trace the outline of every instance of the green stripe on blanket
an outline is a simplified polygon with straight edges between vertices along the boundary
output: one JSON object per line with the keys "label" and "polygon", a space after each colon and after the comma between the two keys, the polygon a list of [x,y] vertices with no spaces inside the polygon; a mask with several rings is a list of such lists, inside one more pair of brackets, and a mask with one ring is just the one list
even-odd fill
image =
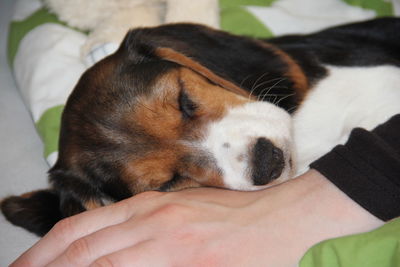
{"label": "green stripe on blanket", "polygon": [[52,153],[58,151],[58,147],[59,135],[61,123],[61,116],[65,105],[60,105],[49,109],[44,113],[36,124],[36,127],[42,139],[45,146],[44,150],[44,154],[46,158]]}
{"label": "green stripe on blanket", "polygon": [[270,29],[256,17],[244,7],[246,6],[261,6],[265,7],[270,5],[277,0],[219,0],[220,8],[220,25],[221,29],[229,32],[234,34],[243,35],[261,38],[272,37],[273,35]]}
{"label": "green stripe on blanket", "polygon": [[233,7],[242,6],[269,6],[274,2],[278,0],[219,0],[220,9],[221,8]]}
{"label": "green stripe on blanket", "polygon": [[348,236],[324,241],[311,248],[303,257],[300,262],[300,267],[340,267],[344,266],[359,267],[389,267],[400,266],[400,219],[396,219],[373,231],[366,233]]}
{"label": "green stripe on blanket", "polygon": [[56,23],[64,25],[55,15],[46,10],[45,8],[40,9],[24,20],[20,21],[13,21],[10,25],[9,35],[8,42],[8,59],[10,66],[13,66],[13,62],[19,46],[20,42],[27,33],[36,27],[45,23]]}
{"label": "green stripe on blanket", "polygon": [[260,38],[264,38],[273,36],[272,32],[268,28],[266,25],[261,22],[252,14],[242,7],[229,7],[231,8],[221,9],[221,16],[220,25],[222,29],[231,33],[241,35],[256,37]]}

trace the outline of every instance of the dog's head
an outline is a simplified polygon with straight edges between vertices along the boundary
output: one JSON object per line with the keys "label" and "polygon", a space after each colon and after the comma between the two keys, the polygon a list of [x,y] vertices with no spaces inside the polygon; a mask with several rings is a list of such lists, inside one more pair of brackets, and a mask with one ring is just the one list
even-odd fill
{"label": "dog's head", "polygon": [[83,75],[70,98],[63,117],[59,160],[52,172],[66,170],[97,184],[102,188],[106,188],[111,183],[118,187],[126,187],[131,194],[149,190],[173,191],[189,187],[210,186],[241,190],[255,190],[281,182],[289,178],[291,174],[291,118],[287,112],[271,103],[256,101],[249,93],[177,49],[152,43],[147,39],[144,43],[137,31],[129,34],[117,52],[94,66]]}

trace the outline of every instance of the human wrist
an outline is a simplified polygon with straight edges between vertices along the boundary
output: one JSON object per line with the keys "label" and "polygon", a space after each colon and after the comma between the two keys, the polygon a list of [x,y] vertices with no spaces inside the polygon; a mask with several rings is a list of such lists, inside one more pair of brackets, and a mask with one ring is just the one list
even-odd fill
{"label": "human wrist", "polygon": [[[325,177],[315,170],[310,170],[305,174],[283,184],[259,192],[260,196],[259,200],[255,202],[253,212],[259,209],[257,216],[259,228],[265,227],[268,230],[265,236],[278,235],[280,240],[292,240],[285,245],[285,256],[295,262],[299,260],[310,247],[317,243],[327,239],[368,231],[380,226],[384,223],[365,210],[350,198],[342,192]],[[271,220],[275,224],[269,224]]]}
{"label": "human wrist", "polygon": [[324,176],[316,170],[312,169],[298,178],[303,180],[302,186],[308,188],[310,194],[314,195],[316,199],[315,205],[319,208],[322,213],[332,220],[336,221],[342,225],[342,231],[353,231],[357,232],[370,230],[385,223],[367,211],[339,189]]}

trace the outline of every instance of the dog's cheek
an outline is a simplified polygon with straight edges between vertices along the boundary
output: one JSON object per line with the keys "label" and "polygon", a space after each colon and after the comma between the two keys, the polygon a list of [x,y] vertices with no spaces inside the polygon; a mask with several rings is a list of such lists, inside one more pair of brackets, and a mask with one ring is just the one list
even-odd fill
{"label": "dog's cheek", "polygon": [[159,189],[163,184],[172,178],[178,158],[177,151],[169,150],[155,150],[146,154],[148,155],[127,162],[124,167],[122,173],[122,178],[128,185],[130,190],[135,194],[146,191]]}
{"label": "dog's cheek", "polygon": [[179,170],[180,174],[185,177],[188,177],[196,183],[202,186],[220,187],[221,188],[225,187],[223,180],[222,172],[217,165],[215,160],[212,155],[202,150],[196,150],[191,153],[186,155],[180,159]]}

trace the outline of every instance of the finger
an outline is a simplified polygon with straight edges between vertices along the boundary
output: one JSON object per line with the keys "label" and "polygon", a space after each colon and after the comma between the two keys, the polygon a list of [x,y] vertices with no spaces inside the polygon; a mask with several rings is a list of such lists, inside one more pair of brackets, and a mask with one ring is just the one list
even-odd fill
{"label": "finger", "polygon": [[162,246],[154,240],[146,240],[136,245],[104,256],[96,260],[88,266],[93,267],[102,267],[106,266],[123,267],[127,266],[136,267],[144,267],[142,266],[151,267],[165,267],[173,265],[165,250],[166,248]]}
{"label": "finger", "polygon": [[121,223],[134,215],[136,202],[150,198],[159,193],[156,192],[148,193],[132,198],[104,207],[85,212],[63,220],[56,224],[52,230],[27,251],[20,256],[10,267],[29,266],[44,266],[53,260],[59,255],[75,240],[92,233],[102,228]]}
{"label": "finger", "polygon": [[148,222],[143,223],[141,219],[132,218],[131,220],[104,228],[81,238],[75,241],[58,257],[48,265],[48,267],[63,266],[73,266],[77,267],[82,266],[87,266],[96,259],[108,254],[133,246],[143,240],[146,240],[154,230],[159,228],[159,226],[153,226],[154,223]]}
{"label": "finger", "polygon": [[162,234],[173,232],[176,233],[182,223],[187,221],[185,218],[189,216],[187,212],[181,205],[172,204],[157,206],[144,214],[135,214],[135,217],[131,217],[128,221],[101,229],[93,233],[83,237],[75,241],[58,257],[52,263],[48,265],[49,267],[60,266],[86,266],[96,259],[108,254],[130,247],[145,240],[150,239],[155,236],[159,237]]}

